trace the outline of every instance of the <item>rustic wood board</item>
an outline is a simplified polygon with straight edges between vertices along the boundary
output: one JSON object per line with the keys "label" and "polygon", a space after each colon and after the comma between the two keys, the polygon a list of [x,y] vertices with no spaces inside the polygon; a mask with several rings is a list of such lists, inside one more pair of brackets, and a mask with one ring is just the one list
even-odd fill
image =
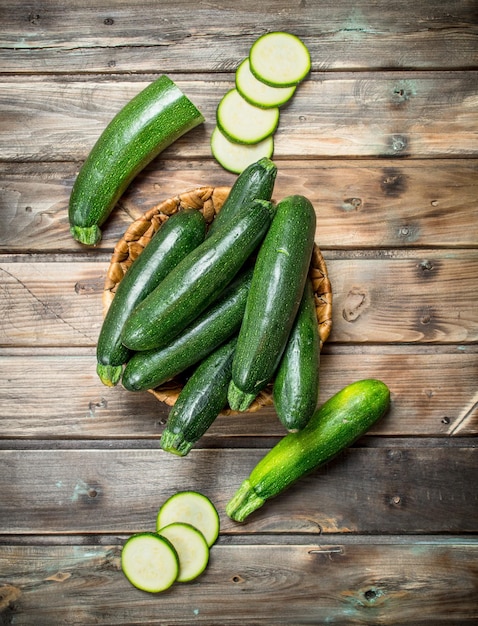
{"label": "rustic wood board", "polygon": [[[290,3],[285,0],[235,3],[146,0],[137,6],[125,0],[20,2],[4,0],[0,9],[0,527],[0,623],[42,626],[106,624],[230,625],[289,624],[458,625],[478,623],[478,470],[476,438],[478,431],[478,323],[476,297],[478,286],[478,22],[475,0],[445,3],[440,0],[360,3],[350,0]],[[101,293],[112,249],[132,220],[163,199],[202,185],[231,186],[235,179],[211,158],[209,143],[219,99],[234,83],[234,71],[257,37],[268,30],[288,30],[300,36],[311,50],[312,72],[282,112],[273,156],[279,167],[274,198],[301,192],[313,202],[318,217],[316,239],[325,256],[333,290],[333,330],[321,354],[320,402],[358,378],[379,377],[391,387],[391,411],[355,444],[239,525],[225,516],[224,506],[251,468],[285,433],[272,406],[241,416],[221,415],[185,460],[163,452],[158,445],[170,410],[150,394],[103,387],[95,372],[95,346],[102,319]],[[102,243],[92,250],[73,242],[68,229],[68,199],[79,168],[108,121],[133,95],[162,73],[170,75],[204,113],[206,121],[162,153],[134,180],[105,225]],[[152,528],[158,506],[165,497],[182,488],[196,488],[211,496],[221,514],[222,529],[208,568],[199,580],[154,597],[129,586],[119,568],[120,547],[131,532]]]}

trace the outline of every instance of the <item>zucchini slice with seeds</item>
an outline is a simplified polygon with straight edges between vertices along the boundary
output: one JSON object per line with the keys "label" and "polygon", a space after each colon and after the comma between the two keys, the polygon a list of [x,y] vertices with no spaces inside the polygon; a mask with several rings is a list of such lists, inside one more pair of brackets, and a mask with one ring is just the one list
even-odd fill
{"label": "zucchini slice with seeds", "polygon": [[208,497],[196,491],[181,491],[176,493],[166,500],[159,510],[157,517],[157,527],[158,533],[165,527],[172,523],[181,522],[191,525],[202,533],[209,547],[214,544],[219,534],[220,522],[218,512]]}
{"label": "zucchini slice with seeds", "polygon": [[261,36],[255,41],[250,50],[249,56],[251,73],[259,80],[272,87],[288,87],[296,85],[309,73],[311,66],[310,54],[304,43],[295,35],[285,32],[274,31]]}
{"label": "zucchini slice with seeds", "polygon": [[241,63],[236,70],[235,79],[236,88],[240,95],[251,104],[258,107],[263,108],[279,107],[289,101],[292,97],[296,89],[295,85],[288,87],[272,87],[257,79],[251,71],[249,58],[245,58]]}
{"label": "zucchini slice with seeds", "polygon": [[231,141],[223,134],[218,126],[216,126],[211,136],[211,150],[214,157],[223,168],[235,174],[240,174],[251,164],[264,157],[271,158],[274,150],[274,140],[272,135],[256,143],[248,144],[241,144]]}
{"label": "zucchini slice with seeds", "polygon": [[235,88],[225,94],[221,100],[217,108],[216,117],[217,125],[225,136],[231,141],[244,144],[255,144],[263,140],[274,133],[279,123],[279,111],[278,107],[263,109],[255,106],[246,101]]}
{"label": "zucchini slice with seeds", "polygon": [[177,582],[188,582],[198,577],[206,569],[209,559],[209,547],[203,534],[197,529],[191,525],[181,522],[174,522],[161,529],[158,534],[171,542],[178,555],[179,563],[179,572],[177,578]]}
{"label": "zucchini slice with seeds", "polygon": [[137,588],[150,593],[157,593],[168,589],[177,579],[179,572],[179,560],[177,552],[170,541],[166,538],[150,532],[143,532],[131,536],[124,544],[121,555],[121,567],[127,579]]}

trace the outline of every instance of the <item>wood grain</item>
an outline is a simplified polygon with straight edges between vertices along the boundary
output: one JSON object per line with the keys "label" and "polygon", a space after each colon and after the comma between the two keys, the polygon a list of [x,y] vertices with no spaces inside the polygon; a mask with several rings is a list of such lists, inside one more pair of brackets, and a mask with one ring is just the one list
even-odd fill
{"label": "wood grain", "polygon": [[[324,250],[341,248],[356,249],[371,247],[467,247],[474,246],[478,240],[478,159],[392,160],[307,160],[307,167],[294,161],[280,160],[273,198],[277,200],[294,193],[303,193],[316,207],[318,219],[316,240]],[[3,172],[0,190],[0,250],[12,252],[86,252],[70,236],[67,217],[68,199],[78,166],[70,163],[7,163],[2,165]],[[105,225],[100,250],[111,251],[131,221],[160,201],[201,185],[231,186],[235,179],[211,160],[186,162],[160,159],[152,163],[132,184]]]}
{"label": "wood grain", "polygon": [[[437,250],[426,251],[426,255],[402,259],[398,257],[379,254],[376,258],[361,257],[357,258],[330,259],[325,255],[334,298],[333,326],[329,342],[366,342],[469,343],[476,342],[478,337],[478,310],[468,296],[476,290],[478,269],[478,252],[472,249],[452,252]],[[3,296],[0,302],[0,340],[3,346],[94,346],[102,323],[101,296],[108,264],[91,261],[65,262],[23,262],[19,258],[16,262],[0,264],[0,286]]]}
{"label": "wood grain", "polygon": [[[165,453],[156,445],[149,449],[84,449],[0,450],[0,490],[2,501],[0,513],[0,533],[7,535],[30,533],[130,533],[154,528],[157,511],[167,497],[182,489],[200,490],[212,499],[221,516],[221,534],[280,533],[334,533],[385,534],[476,533],[478,496],[477,480],[478,450],[465,440],[464,446],[414,447],[412,440],[399,447],[355,447],[343,452],[327,465],[313,472],[257,511],[241,524],[230,521],[224,514],[226,503],[268,449],[222,449],[193,450],[186,458]],[[24,502],[35,502],[35,507],[25,508]]]}
{"label": "wood grain", "polygon": [[298,545],[286,545],[269,541],[255,545],[219,544],[213,547],[209,567],[195,583],[174,586],[160,596],[140,593],[129,584],[119,570],[120,549],[117,545],[21,546],[0,546],[0,570],[9,572],[7,582],[0,589],[0,615],[5,623],[24,625],[50,626],[53,614],[57,623],[96,624],[120,624],[205,624],[209,625],[276,624],[304,625],[321,623],[386,625],[399,626],[414,623],[429,626],[447,622],[448,606],[453,605],[452,624],[471,624],[476,622],[477,545],[473,540],[457,537],[449,540],[406,539],[398,538],[389,542],[378,537],[373,545],[365,540],[351,543],[339,538],[329,541],[306,541]]}
{"label": "wood grain", "polygon": [[[381,73],[315,75],[300,85],[289,105],[282,109],[278,130],[275,135],[275,158],[348,157],[476,157],[478,153],[476,137],[478,130],[476,107],[478,84],[476,72],[410,74],[398,73]],[[98,137],[117,111],[156,77],[151,75],[148,80],[127,80],[123,77],[109,80],[61,81],[50,78],[4,78],[0,94],[1,130],[10,132],[16,139],[13,143],[5,132],[0,132],[0,151],[4,159],[15,161],[80,161],[85,159]],[[185,78],[172,74],[172,78],[205,116],[206,122],[178,140],[163,153],[166,158],[206,158],[210,156],[209,139],[215,124],[215,112],[220,99],[234,84],[230,76]]]}
{"label": "wood grain", "polygon": [[0,35],[0,63],[4,72],[79,73],[95,72],[104,73],[157,71],[158,67],[167,72],[231,71],[246,56],[253,41],[266,30],[288,29],[302,38],[311,51],[314,70],[407,69],[431,70],[476,68],[477,37],[476,7],[473,0],[462,1],[446,7],[438,0],[423,3],[406,0],[395,7],[383,1],[368,5],[350,0],[299,3],[292,6],[284,0],[274,2],[272,11],[268,3],[242,2],[240,6],[216,1],[196,4],[192,10],[189,2],[146,0],[137,15],[126,2],[104,0],[99,3],[89,0],[80,4],[50,0],[38,6],[17,6],[16,0],[5,0],[2,4],[2,31]]}
{"label": "wood grain", "polygon": [[[93,349],[88,355],[63,354],[56,349],[49,355],[38,355],[39,350],[20,355],[14,350],[0,355],[0,405],[2,409],[2,436],[7,446],[9,438],[52,440],[105,438],[110,439],[159,438],[170,410],[148,393],[132,393],[119,386],[113,389],[103,386],[95,373],[96,361]],[[476,388],[478,373],[478,354],[472,347],[452,348],[431,354],[416,348],[387,350],[383,347],[365,347],[360,350],[342,350],[327,345],[321,360],[321,371],[319,403],[323,402],[345,385],[361,378],[380,378],[391,388],[392,405],[387,417],[369,430],[369,435],[392,436],[462,436],[478,434],[478,410]],[[197,447],[260,445],[264,439],[282,437],[285,432],[273,409],[269,407],[256,413],[237,416],[219,416]],[[45,371],[55,383],[55,394],[45,380]],[[71,390],[72,379],[78,389],[72,399]]]}

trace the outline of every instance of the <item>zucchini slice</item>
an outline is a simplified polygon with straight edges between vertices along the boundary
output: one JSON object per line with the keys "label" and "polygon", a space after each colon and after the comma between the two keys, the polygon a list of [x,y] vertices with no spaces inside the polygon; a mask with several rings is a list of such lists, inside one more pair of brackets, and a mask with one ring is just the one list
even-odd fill
{"label": "zucchini slice", "polygon": [[158,532],[165,527],[172,523],[182,522],[191,525],[202,533],[209,547],[213,545],[218,537],[220,525],[219,516],[216,509],[207,496],[194,491],[181,491],[176,493],[165,501],[158,512],[157,521],[157,528]]}
{"label": "zucchini slice", "polygon": [[222,133],[220,129],[216,126],[211,136],[211,150],[213,155],[220,165],[227,170],[236,174],[240,174],[250,165],[263,158],[271,158],[274,148],[274,140],[272,135],[255,144],[241,144],[231,141]]}
{"label": "zucchini slice", "polygon": [[251,73],[260,81],[273,87],[289,87],[298,84],[309,73],[311,66],[311,61],[309,51],[303,42],[296,36],[286,32],[274,31],[261,36],[255,41],[250,50],[249,56]]}
{"label": "zucchini slice", "polygon": [[178,554],[170,541],[166,538],[150,532],[143,532],[131,536],[124,544],[121,555],[121,567],[126,577],[136,588],[153,593],[161,592],[169,588],[176,580],[180,571]]}
{"label": "zucchini slice", "polygon": [[223,97],[219,103],[216,114],[217,125],[229,140],[237,143],[248,144],[254,144],[260,142],[274,133],[279,123],[279,111],[278,107],[274,107],[267,109],[263,109],[255,106],[246,101],[236,89],[230,89]]}
{"label": "zucchini slice", "polygon": [[178,555],[179,561],[179,572],[177,578],[177,582],[188,582],[198,577],[205,569],[209,560],[209,547],[203,534],[197,529],[191,525],[181,522],[174,522],[159,530],[159,535],[166,538],[174,547]]}
{"label": "zucchini slice", "polygon": [[291,99],[296,89],[295,85],[288,87],[272,87],[257,79],[251,71],[249,58],[245,58],[241,63],[236,70],[235,79],[236,88],[240,95],[251,104],[261,108],[279,107]]}

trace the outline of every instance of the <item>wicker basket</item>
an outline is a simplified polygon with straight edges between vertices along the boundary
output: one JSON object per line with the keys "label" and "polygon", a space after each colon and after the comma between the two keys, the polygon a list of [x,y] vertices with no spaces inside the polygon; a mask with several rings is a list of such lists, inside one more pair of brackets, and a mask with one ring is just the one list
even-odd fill
{"label": "wicker basket", "polygon": [[[131,223],[121,240],[116,244],[109,266],[103,292],[103,315],[107,311],[114,296],[116,288],[130,265],[141,253],[144,248],[168,217],[182,208],[193,208],[202,212],[208,224],[212,222],[228,195],[230,187],[200,187],[166,200],[153,207],[143,215]],[[320,250],[315,243],[311,262],[310,275],[315,295],[320,342],[320,348],[328,337],[331,329],[332,299],[331,285],[327,275],[326,265]],[[173,406],[182,388],[182,381],[174,379],[150,391],[160,401]],[[257,397],[247,411],[253,412],[262,407],[272,405],[272,388],[268,385]]]}

